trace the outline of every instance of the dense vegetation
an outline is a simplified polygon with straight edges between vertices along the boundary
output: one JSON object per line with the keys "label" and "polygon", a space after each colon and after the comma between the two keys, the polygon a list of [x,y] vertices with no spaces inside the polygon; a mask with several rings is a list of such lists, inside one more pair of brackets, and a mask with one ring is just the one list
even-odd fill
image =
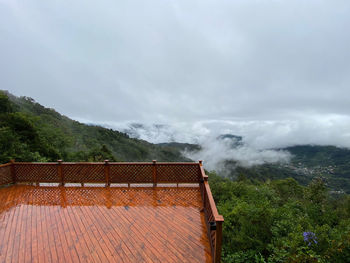
{"label": "dense vegetation", "polygon": [[4,163],[13,158],[19,161],[54,161],[61,159],[68,161],[102,161],[105,159],[123,161],[150,161],[153,159],[160,161],[190,161],[182,156],[179,150],[173,147],[155,145],[142,140],[134,139],[123,133],[98,126],[86,125],[70,119],[56,112],[55,110],[46,108],[27,97],[16,97],[8,93],[0,91],[0,163]]}
{"label": "dense vegetation", "polygon": [[289,151],[292,155],[291,163],[285,164],[267,163],[250,167],[243,167],[233,160],[227,160],[222,163],[221,168],[218,172],[233,180],[245,178],[254,179],[260,181],[293,178],[302,185],[307,185],[315,178],[321,176],[325,179],[326,184],[328,188],[334,191],[342,191],[350,194],[350,150],[331,146],[299,145],[282,149]]}
{"label": "dense vegetation", "polygon": [[211,188],[219,211],[225,218],[223,229],[223,262],[277,262],[349,262],[350,256],[350,196],[345,194],[331,196],[322,178],[316,178],[306,187],[300,185],[292,178],[280,180],[267,181],[263,183],[244,179],[233,181],[220,177],[211,172],[209,176]]}
{"label": "dense vegetation", "polygon": [[296,166],[301,166],[308,170],[312,170],[316,171],[315,175],[321,175],[326,178],[327,184],[330,189],[337,190],[342,190],[350,194],[350,150],[346,148],[341,148],[333,146],[304,145],[295,146],[286,148],[293,156],[292,163]]}
{"label": "dense vegetation", "polygon": [[235,160],[229,160],[231,161],[226,161],[222,164],[222,168],[219,171],[220,174],[224,174],[228,178],[233,180],[250,179],[261,181],[281,179],[292,178],[304,185],[306,185],[310,182],[312,178],[310,178],[304,175],[291,170],[285,167],[281,167],[279,164],[269,163],[247,167],[240,166]]}

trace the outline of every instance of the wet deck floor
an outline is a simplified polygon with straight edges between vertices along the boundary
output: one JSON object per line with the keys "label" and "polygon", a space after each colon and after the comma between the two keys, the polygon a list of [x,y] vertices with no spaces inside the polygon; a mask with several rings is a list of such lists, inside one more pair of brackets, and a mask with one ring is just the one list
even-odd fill
{"label": "wet deck floor", "polygon": [[211,262],[210,247],[203,215],[200,211],[202,204],[199,187],[132,188],[76,187],[50,187],[17,185],[0,189],[0,262]]}

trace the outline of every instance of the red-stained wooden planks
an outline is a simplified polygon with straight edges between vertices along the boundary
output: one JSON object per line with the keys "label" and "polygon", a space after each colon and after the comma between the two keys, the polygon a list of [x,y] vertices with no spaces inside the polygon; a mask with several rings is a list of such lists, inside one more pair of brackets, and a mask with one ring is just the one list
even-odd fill
{"label": "red-stained wooden planks", "polygon": [[161,262],[212,262],[210,247],[203,212],[199,212],[203,204],[199,187],[114,188],[94,187],[43,187],[23,185],[16,185],[0,189],[0,262]]}

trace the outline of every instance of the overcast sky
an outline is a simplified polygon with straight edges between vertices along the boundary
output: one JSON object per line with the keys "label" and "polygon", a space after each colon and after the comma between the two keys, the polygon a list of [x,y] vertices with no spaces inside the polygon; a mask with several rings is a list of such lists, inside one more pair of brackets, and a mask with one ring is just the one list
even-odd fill
{"label": "overcast sky", "polygon": [[[217,127],[223,123],[227,131],[253,137],[250,141],[267,147],[291,143],[320,143],[350,146],[350,0],[344,0],[226,0],[165,0],[129,1],[102,0],[66,1],[0,0],[0,77],[1,89],[9,90],[12,94],[29,96],[41,103],[75,119],[96,123],[109,123],[112,127],[128,121],[174,124],[188,132],[200,130],[204,127]],[[271,135],[276,137],[271,144],[264,142]],[[254,137],[256,133],[265,133],[266,139]]]}

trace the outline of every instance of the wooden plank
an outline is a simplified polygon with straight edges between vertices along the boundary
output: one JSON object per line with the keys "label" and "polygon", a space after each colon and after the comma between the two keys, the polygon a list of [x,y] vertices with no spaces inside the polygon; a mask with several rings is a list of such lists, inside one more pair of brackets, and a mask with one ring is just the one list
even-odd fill
{"label": "wooden plank", "polygon": [[[0,262],[4,262],[6,257],[6,255],[8,248],[11,230],[12,223],[14,222],[15,211],[17,211],[14,209],[10,209],[3,218],[3,222],[2,220],[3,225],[0,238],[1,238],[0,251]],[[8,197],[4,208],[1,209],[2,213],[4,213],[11,202],[13,202],[15,192],[14,190],[9,192],[9,195],[6,191],[6,194],[8,194]],[[13,189],[12,186],[11,189]]]}
{"label": "wooden plank", "polygon": [[[61,254],[62,252],[63,257],[62,262],[72,262],[72,254],[71,256],[69,249],[68,251],[68,246],[66,238],[64,234],[64,228],[62,227],[61,218],[62,217],[61,208],[57,206],[56,208],[55,206],[56,211],[57,212],[52,215],[53,217],[54,223],[56,227],[56,231],[59,244],[60,244],[59,249],[59,254]],[[75,260],[77,261],[78,259],[76,256]]]}
{"label": "wooden plank", "polygon": [[55,248],[55,250],[57,254],[57,262],[67,262],[64,251],[63,247],[63,243],[60,239],[59,235],[60,229],[58,228],[58,224],[55,218],[56,218],[61,215],[58,213],[58,209],[60,209],[56,206],[48,206],[50,205],[46,206],[46,212],[48,220],[49,226],[50,224],[49,231],[49,237],[50,235],[52,241],[51,243],[51,247]]}
{"label": "wooden plank", "polygon": [[[188,241],[188,235],[185,233],[180,234],[185,230],[175,226],[176,219],[170,215],[165,218],[159,215],[159,212],[156,217],[152,218],[152,221],[147,221],[147,223],[152,230],[156,231],[157,236],[161,238],[165,241],[169,241],[167,243],[169,251],[177,251],[177,256],[181,256],[183,262],[202,262],[197,259],[201,257],[196,253],[203,251],[203,247],[197,246],[193,243]],[[139,213],[135,218],[142,218],[142,214],[148,214],[144,210],[148,208],[140,207],[139,210],[143,209]],[[196,249],[192,249],[192,247],[196,247]],[[197,249],[202,248],[199,250]]]}
{"label": "wooden plank", "polygon": [[43,222],[42,224],[43,218],[41,210],[41,206],[36,206],[37,214],[38,215],[37,222],[37,234],[38,252],[38,261],[41,262],[48,262],[48,256],[45,250],[45,244],[42,240],[42,238],[44,235],[43,226],[42,228]]}
{"label": "wooden plank", "polygon": [[95,212],[93,215],[89,207],[85,206],[81,206],[80,208],[88,221],[91,230],[92,230],[95,237],[100,243],[102,249],[103,249],[106,256],[109,262],[115,261],[120,262],[124,262],[125,258],[123,260],[122,256],[118,253],[115,252],[113,248],[114,247],[103,231],[101,230],[101,226],[97,223],[104,219],[102,219],[100,214]]}
{"label": "wooden plank", "polygon": [[[159,225],[160,224],[165,225],[164,231],[167,231],[169,227],[174,233],[177,236],[186,244],[190,247],[197,247],[198,250],[205,250],[210,253],[209,248],[208,250],[202,245],[202,241],[206,240],[208,239],[197,238],[194,240],[189,237],[194,237],[198,236],[198,233],[203,231],[203,227],[198,227],[202,221],[198,220],[197,225],[190,225],[188,221],[189,220],[185,220],[186,214],[181,215],[181,211],[178,209],[173,213],[175,214],[170,214],[169,211],[163,213],[159,211],[157,214],[155,225]],[[171,220],[168,219],[171,218]],[[161,210],[163,209],[158,209]],[[200,214],[199,217],[200,219]]]}
{"label": "wooden plank", "polygon": [[[142,252],[144,256],[152,261],[157,262],[166,262],[167,260],[161,252],[161,247],[159,246],[159,242],[152,234],[148,232],[148,235],[144,236],[142,232],[148,231],[145,223],[141,228],[137,223],[134,217],[127,216],[132,208],[129,208],[128,213],[123,213],[126,208],[120,207],[116,207],[112,209],[114,213],[115,218],[123,219],[124,223],[124,232],[126,228],[128,231],[128,235],[135,240],[136,249]],[[167,251],[168,258],[172,258],[172,251]]]}
{"label": "wooden plank", "polygon": [[42,236],[38,238],[43,245],[43,251],[45,258],[45,262],[53,262],[53,250],[50,246],[48,230],[47,218],[46,217],[45,208],[44,206],[40,206],[41,222],[41,224]]}
{"label": "wooden plank", "polygon": [[[29,206],[25,204],[22,204],[23,213],[20,222],[21,220],[21,225],[19,233],[18,232],[19,238],[18,242],[19,244],[18,254],[18,258],[17,262],[25,262],[26,244],[26,242],[27,224],[29,220],[28,219],[28,214]],[[24,194],[23,197],[22,202],[24,203],[29,200],[28,199],[27,194]]]}
{"label": "wooden plank", "polygon": [[[6,256],[15,261],[22,261],[53,262],[176,262],[211,262],[210,246],[206,234],[203,213],[200,213],[201,200],[199,188],[188,189],[176,188],[124,188],[120,189],[100,187],[96,188],[60,188],[62,193],[67,191],[67,201],[61,201],[64,195],[55,187],[13,186],[8,189],[0,189],[0,212],[6,203],[14,208],[0,214],[0,232],[4,240],[9,241],[5,244],[0,240],[0,251],[6,250],[2,261],[0,253],[0,262],[6,260]],[[20,232],[19,236],[14,237],[10,234]],[[20,243],[16,243],[14,238],[20,238]]]}
{"label": "wooden plank", "polygon": [[[130,238],[129,240],[126,236],[127,232],[123,232],[119,226],[122,223],[120,222],[116,228],[114,225],[114,219],[110,217],[110,212],[106,213],[99,205],[95,208],[100,211],[100,213],[102,216],[100,223],[105,225],[106,226],[101,228],[106,234],[112,243],[114,243],[114,247],[118,249],[117,251],[124,254],[125,255],[124,260],[128,262],[128,259],[133,259],[130,261],[135,262],[142,262],[143,259],[139,251],[135,251],[133,245],[133,243]],[[112,210],[107,210],[110,211]],[[113,230],[115,231],[110,231]]]}
{"label": "wooden plank", "polygon": [[[130,222],[132,234],[139,240],[145,240],[148,244],[147,248],[152,247],[151,252],[154,254],[149,255],[155,260],[162,262],[166,262],[167,260],[164,256],[168,257],[168,260],[170,259],[174,262],[186,262],[186,258],[182,255],[176,252],[176,249],[166,249],[165,242],[172,243],[170,238],[168,235],[169,240],[164,240],[164,237],[158,236],[159,233],[156,228],[150,229],[150,225],[151,225],[147,219],[149,219],[150,215],[146,213],[143,217],[131,215],[125,218],[131,218],[135,219]],[[119,212],[119,217],[123,217],[123,213]],[[130,213],[135,209],[134,207],[130,208]],[[142,221],[140,224],[138,218]],[[119,210],[113,209],[117,212]],[[130,220],[132,219],[125,219]]]}
{"label": "wooden plank", "polygon": [[65,238],[67,242],[68,247],[68,251],[70,255],[73,262],[82,262],[81,258],[77,250],[80,248],[79,244],[74,244],[74,239],[76,235],[75,230],[69,220],[67,220],[66,208],[65,207],[61,207],[60,213],[60,217],[59,218],[62,225],[63,235]]}
{"label": "wooden plank", "polygon": [[[37,223],[38,219],[37,214],[37,207],[33,205],[31,205],[31,240],[30,240],[32,244],[31,245],[31,253],[30,262],[39,262],[39,260],[38,253],[39,255],[38,248],[38,242],[37,237],[38,239],[37,232]],[[33,195],[34,191],[31,191],[29,203],[33,203]]]}
{"label": "wooden plank", "polygon": [[89,248],[92,252],[93,255],[96,255],[96,260],[100,262],[108,262],[108,258],[105,253],[103,249],[101,248],[99,240],[95,238],[94,233],[93,233],[91,228],[92,226],[86,222],[86,216],[81,210],[81,206],[76,206],[75,209],[76,214],[79,219],[84,232],[86,233],[86,237],[87,237],[89,241]]}
{"label": "wooden plank", "polygon": [[78,242],[81,242],[82,247],[82,251],[77,252],[80,254],[83,254],[83,259],[93,262],[101,262],[101,261],[91,246],[90,242],[91,242],[87,232],[85,230],[79,217],[76,213],[76,209],[75,207],[67,206],[67,211],[69,216],[70,216],[77,235],[76,237]]}
{"label": "wooden plank", "polygon": [[93,261],[89,257],[87,253],[88,253],[88,249],[84,240],[80,237],[80,233],[78,229],[75,224],[75,223],[70,216],[71,213],[68,207],[70,206],[67,206],[63,211],[64,216],[68,226],[69,226],[70,231],[67,236],[67,237],[71,236],[73,239],[73,245],[75,248],[77,252],[79,259],[80,262],[84,262]]}
{"label": "wooden plank", "polygon": [[[18,208],[18,217],[17,222],[15,226],[15,232],[12,234],[14,235],[13,244],[11,247],[13,250],[13,252],[8,255],[11,259],[11,262],[19,262],[19,253],[22,253],[18,250],[20,250],[21,236],[21,229],[23,221],[23,213],[25,209],[23,204],[20,204]],[[19,194],[19,199],[23,198],[23,194],[22,193],[20,196]],[[22,188],[21,191],[23,193],[23,189],[25,188]],[[19,201],[22,202],[22,201],[23,200]]]}

